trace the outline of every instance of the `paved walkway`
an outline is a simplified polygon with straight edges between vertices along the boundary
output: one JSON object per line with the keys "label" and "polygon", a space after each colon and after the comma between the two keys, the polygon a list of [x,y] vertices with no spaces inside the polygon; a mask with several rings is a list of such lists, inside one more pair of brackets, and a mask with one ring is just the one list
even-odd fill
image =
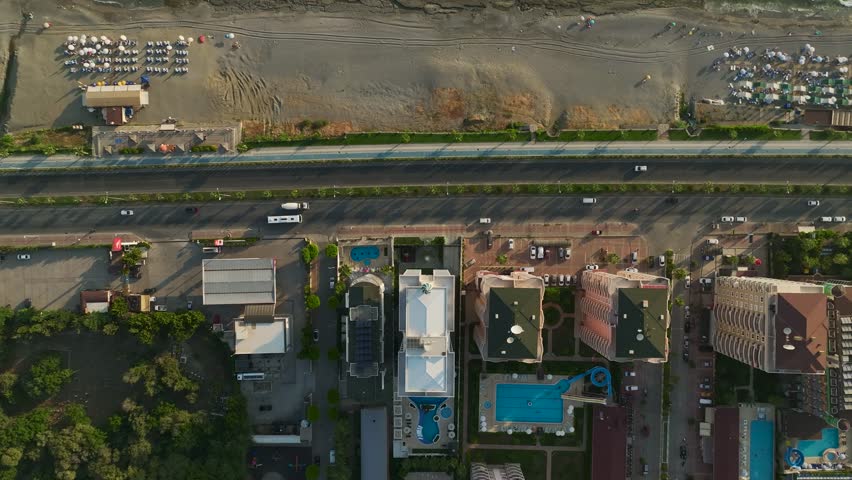
{"label": "paved walkway", "polygon": [[76,233],[33,235],[0,235],[0,245],[6,246],[23,247],[56,247],[60,248],[65,247],[103,245],[111,245],[114,237],[121,237],[123,241],[130,242],[142,242],[144,239],[132,233],[120,233],[122,232],[108,233],[99,232],[95,233],[89,232],[87,233]]}
{"label": "paved walkway", "polygon": [[147,167],[183,165],[187,166],[306,161],[332,161],[460,158],[541,157],[638,156],[735,156],[739,155],[758,156],[841,156],[852,155],[852,142],[846,141],[825,142],[821,141],[672,141],[660,140],[643,142],[575,142],[424,144],[294,147],[255,149],[242,154],[215,154],[131,156],[121,156],[97,158],[84,158],[68,155],[56,155],[49,157],[38,155],[13,156],[0,160],[0,169],[28,170],[33,169],[111,167]]}

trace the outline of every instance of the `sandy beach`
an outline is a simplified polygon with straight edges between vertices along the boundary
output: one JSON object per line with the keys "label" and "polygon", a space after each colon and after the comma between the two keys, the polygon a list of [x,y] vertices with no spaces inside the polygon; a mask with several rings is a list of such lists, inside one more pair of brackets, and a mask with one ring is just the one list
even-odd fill
{"label": "sandy beach", "polygon": [[[9,90],[10,108],[6,126],[11,131],[82,123],[92,125],[103,124],[99,116],[82,108],[79,85],[100,81],[137,80],[144,73],[146,52],[140,51],[136,73],[71,73],[61,46],[68,35],[127,36],[145,50],[145,42],[206,35],[206,42],[188,47],[189,73],[175,74],[173,61],[156,65],[173,69],[169,74],[151,74],[150,105],[136,114],[133,123],[155,123],[169,116],[188,122],[248,121],[270,129],[283,128],[305,119],[328,121],[333,132],[377,130],[448,130],[504,128],[509,122],[535,123],[543,127],[580,128],[650,127],[675,120],[677,92],[701,98],[727,95],[726,73],[707,69],[723,48],[748,44],[756,51],[767,47],[795,49],[808,41],[826,55],[850,55],[848,30],[823,25],[817,38],[812,25],[785,25],[783,20],[752,21],[687,9],[643,10],[600,16],[592,28],[585,28],[578,14],[561,15],[553,11],[486,8],[445,14],[426,14],[422,9],[371,15],[369,9],[347,8],[343,11],[219,9],[207,4],[176,11],[166,8],[121,8],[87,2],[63,2],[60,8],[46,0],[31,5],[34,17],[16,38],[17,63]],[[0,42],[5,46],[20,30],[18,21],[0,25]],[[17,18],[14,8],[6,6],[7,18]],[[678,26],[666,31],[666,25],[674,21]]]}

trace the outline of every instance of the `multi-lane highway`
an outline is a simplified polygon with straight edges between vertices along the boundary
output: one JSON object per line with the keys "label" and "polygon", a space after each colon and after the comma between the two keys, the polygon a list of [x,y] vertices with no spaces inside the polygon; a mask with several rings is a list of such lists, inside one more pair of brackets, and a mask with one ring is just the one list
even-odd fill
{"label": "multi-lane highway", "polygon": [[[660,233],[661,238],[671,237],[673,233],[689,240],[725,215],[748,216],[748,224],[722,225],[723,229],[736,228],[738,232],[781,228],[799,222],[812,222],[822,215],[842,215],[852,218],[852,199],[822,197],[820,207],[808,207],[803,197],[723,196],[681,195],[677,204],[668,203],[665,196],[622,195],[600,196],[596,206],[583,206],[578,195],[520,196],[481,196],[414,198],[330,198],[313,200],[302,224],[266,225],[266,215],[280,213],[280,200],[263,202],[211,202],[190,204],[201,208],[197,214],[186,213],[184,204],[131,204],[73,207],[15,207],[0,210],[0,229],[6,234],[38,234],[94,231],[131,232],[154,239],[185,239],[191,230],[251,228],[261,236],[320,234],[332,235],[340,229],[350,226],[377,225],[434,225],[478,228],[478,219],[483,216],[492,218],[494,227],[578,222],[595,224],[624,223],[635,225],[638,234]],[[133,208],[134,216],[120,216],[122,208]]]}
{"label": "multi-lane highway", "polygon": [[[274,166],[181,168],[86,172],[37,172],[0,175],[0,196],[74,195],[97,194],[107,191],[115,193],[157,193],[226,190],[248,190],[389,185],[432,185],[488,183],[493,184],[524,183],[694,183],[837,184],[852,185],[852,171],[847,158],[665,158],[643,159],[594,158],[443,160],[409,160],[339,163],[283,164]],[[647,172],[634,172],[636,165],[648,166]]]}

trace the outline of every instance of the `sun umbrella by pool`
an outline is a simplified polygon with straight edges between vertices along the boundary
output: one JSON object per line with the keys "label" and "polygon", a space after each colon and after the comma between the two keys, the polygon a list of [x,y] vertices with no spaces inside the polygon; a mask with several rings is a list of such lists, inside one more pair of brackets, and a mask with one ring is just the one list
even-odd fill
{"label": "sun umbrella by pool", "polygon": [[514,430],[510,428],[505,432],[509,435],[512,435],[514,432]]}

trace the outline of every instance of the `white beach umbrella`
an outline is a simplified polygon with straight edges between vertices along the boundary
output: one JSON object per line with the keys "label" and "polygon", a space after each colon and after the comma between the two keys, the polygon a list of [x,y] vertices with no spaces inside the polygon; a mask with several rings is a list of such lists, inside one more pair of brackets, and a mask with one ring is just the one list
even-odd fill
{"label": "white beach umbrella", "polygon": [[119,45],[118,48],[118,50],[123,51],[125,51],[125,47],[123,45]]}
{"label": "white beach umbrella", "polygon": [[179,35],[178,38],[179,41],[184,41],[185,39],[186,38],[182,35]]}
{"label": "white beach umbrella", "polygon": [[728,52],[724,52],[723,55],[723,57],[727,59],[728,57],[729,59],[730,55]]}
{"label": "white beach umbrella", "polygon": [[67,47],[68,50],[73,51],[77,48],[76,47],[74,44],[69,44]]}
{"label": "white beach umbrella", "polygon": [[166,48],[167,50],[171,50],[174,48],[170,45],[167,45]]}
{"label": "white beach umbrella", "polygon": [[106,62],[102,65],[106,68],[110,66],[110,63],[108,62]]}
{"label": "white beach umbrella", "polygon": [[750,52],[750,48],[748,47],[744,47],[743,50],[746,54]]}
{"label": "white beach umbrella", "polygon": [[510,428],[505,432],[509,435],[512,435],[514,432],[514,430]]}
{"label": "white beach umbrella", "polygon": [[533,432],[533,430],[528,428],[526,431],[527,434],[532,434]]}
{"label": "white beach umbrella", "polygon": [[119,37],[121,41],[127,41],[127,37],[126,36],[122,34],[123,35],[119,35],[121,36]]}
{"label": "white beach umbrella", "polygon": [[106,41],[107,39],[108,38],[104,35],[101,35],[100,38],[101,41]]}

